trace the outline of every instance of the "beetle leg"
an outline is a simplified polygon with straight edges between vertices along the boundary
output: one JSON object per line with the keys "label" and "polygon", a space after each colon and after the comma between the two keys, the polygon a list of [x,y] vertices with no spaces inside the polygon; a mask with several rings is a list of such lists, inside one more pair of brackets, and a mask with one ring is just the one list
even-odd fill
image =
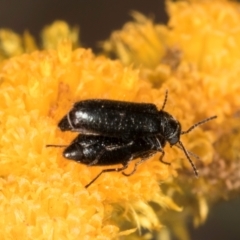
{"label": "beetle leg", "polygon": [[130,162],[125,162],[127,163],[123,164],[123,167],[119,168],[105,169],[100,172],[97,176],[86,185],[85,184],[85,188],[87,188],[100,177],[103,173],[108,172],[115,172],[113,171],[119,172],[126,169],[128,167],[128,163]]}
{"label": "beetle leg", "polygon": [[146,160],[148,160],[144,158],[139,161],[135,163],[133,171],[127,174],[127,173],[123,172],[121,173],[125,176],[129,176],[133,175],[136,171],[137,170],[137,166],[144,162]]}
{"label": "beetle leg", "polygon": [[163,162],[163,158],[165,154],[164,150],[161,151],[162,153],[159,159],[161,162],[167,165],[171,165],[171,163],[164,161]]}

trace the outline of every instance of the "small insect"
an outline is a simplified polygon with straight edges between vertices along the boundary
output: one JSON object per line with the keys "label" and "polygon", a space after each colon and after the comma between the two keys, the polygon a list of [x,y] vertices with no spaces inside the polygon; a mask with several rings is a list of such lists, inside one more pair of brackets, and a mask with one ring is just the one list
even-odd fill
{"label": "small insect", "polygon": [[[168,141],[171,147],[175,145],[184,152],[192,167],[196,176],[198,176],[197,170],[193,162],[190,157],[191,153],[187,151],[180,140],[180,136],[188,133],[198,126],[215,118],[215,116],[205,119],[195,124],[185,131],[181,131],[181,123],[168,113],[164,111],[168,95],[166,90],[165,100],[160,111],[154,104],[148,103],[135,103],[129,102],[99,99],[86,100],[75,103],[72,109],[59,122],[58,127],[63,131],[76,131],[81,133],[73,141],[69,146],[55,145],[47,145],[47,147],[66,147],[63,153],[64,157],[89,166],[106,166],[118,164],[122,164],[122,167],[116,168],[104,169],[89,183],[85,187],[87,188],[94,182],[105,172],[120,171],[126,176],[132,175],[136,170],[138,165],[145,161],[150,157],[157,152],[161,152],[160,161],[166,164],[171,164],[163,160],[165,153],[163,149]],[[127,175],[123,170],[127,169],[129,162],[140,157],[140,159],[135,165],[133,171]]]}
{"label": "small insect", "polygon": [[[49,147],[66,147],[63,152],[63,156],[68,159],[74,160],[80,163],[85,164],[89,166],[105,166],[118,164],[122,164],[122,167],[117,168],[105,169],[100,172],[92,181],[85,186],[86,188],[90,186],[102,173],[107,172],[117,171],[118,172],[127,169],[130,161],[137,158],[141,158],[137,163],[136,161],[133,171],[129,174],[122,172],[125,176],[129,176],[133,174],[136,170],[138,165],[146,160],[158,151],[162,151],[163,148],[166,142],[164,138],[160,135],[159,136],[143,137],[138,138],[134,139],[130,138],[122,138],[110,137],[98,135],[87,135],[79,134],[73,141],[69,146],[53,145],[46,145]],[[160,160],[162,161],[163,154]]]}

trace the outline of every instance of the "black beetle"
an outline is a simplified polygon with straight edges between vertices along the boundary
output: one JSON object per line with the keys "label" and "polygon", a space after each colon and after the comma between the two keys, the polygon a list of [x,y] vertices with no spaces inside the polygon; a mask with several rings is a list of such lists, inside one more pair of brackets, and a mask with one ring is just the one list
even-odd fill
{"label": "black beetle", "polygon": [[[128,138],[120,138],[104,136],[96,135],[87,135],[79,134],[73,141],[69,146],[51,145],[47,145],[47,147],[67,147],[63,152],[63,156],[68,159],[74,160],[80,163],[85,164],[89,166],[105,166],[109,165],[122,164],[123,166],[118,168],[106,169],[102,170],[92,181],[85,186],[86,188],[90,186],[102,173],[107,172],[118,171],[116,172],[122,171],[128,167],[129,162],[137,158],[141,159],[135,163],[135,166],[132,172],[128,174],[122,172],[125,176],[129,176],[133,174],[136,170],[138,165],[146,160],[151,156],[158,151],[163,152],[163,148],[166,143],[165,139],[160,135],[156,136],[135,138],[136,139]],[[164,162],[162,159],[163,155],[161,155],[160,161]]]}
{"label": "black beetle", "polygon": [[[122,173],[127,176],[134,173],[138,165],[157,152],[162,152],[160,159],[163,163],[170,164],[162,160],[165,153],[163,149],[167,141],[171,146],[175,145],[183,150],[191,165],[196,176],[198,176],[197,170],[190,157],[188,152],[180,140],[180,136],[189,132],[197,126],[217,117],[215,116],[211,117],[197,123],[192,126],[186,131],[181,131],[181,124],[168,113],[163,110],[167,101],[167,90],[161,111],[154,104],[146,103],[137,103],[100,99],[85,100],[75,103],[73,107],[68,114],[63,117],[57,126],[63,131],[76,131],[82,133],[63,151],[63,156],[69,159],[75,160],[83,164],[91,166],[105,166],[117,164],[122,164],[124,167],[118,168],[106,169],[99,173],[86,187],[88,187],[104,172],[117,171],[121,171],[127,168],[129,162],[137,158],[142,158],[135,165],[134,171],[130,174]],[[47,145],[48,147],[59,146],[60,145]]]}
{"label": "black beetle", "polygon": [[93,99],[91,100],[86,100],[75,103],[73,107],[68,114],[63,117],[57,126],[63,131],[76,131],[85,134],[100,135],[114,137],[130,137],[153,136],[160,133],[163,136],[173,145],[178,142],[181,131],[181,124],[169,114],[163,110],[164,106],[163,106],[160,112],[154,104],[142,103],[137,103],[100,99]]}

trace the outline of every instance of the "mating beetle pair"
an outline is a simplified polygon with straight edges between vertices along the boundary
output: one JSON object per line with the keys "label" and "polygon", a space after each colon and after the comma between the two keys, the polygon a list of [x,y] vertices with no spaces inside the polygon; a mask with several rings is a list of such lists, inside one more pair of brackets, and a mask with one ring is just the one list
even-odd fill
{"label": "mating beetle pair", "polygon": [[[63,117],[57,126],[63,131],[76,131],[80,133],[69,146],[53,145],[47,145],[47,147],[66,147],[63,153],[64,157],[89,166],[105,166],[118,164],[122,164],[122,167],[116,168],[104,169],[89,183],[85,187],[89,187],[103,172],[121,171],[126,177],[131,175],[136,171],[137,166],[157,152],[161,152],[160,161],[169,165],[163,159],[165,153],[163,149],[167,142],[172,146],[175,145],[183,150],[193,169],[196,176],[198,176],[197,170],[190,157],[188,152],[180,140],[180,136],[189,132],[199,125],[217,117],[215,116],[211,117],[197,123],[192,126],[186,131],[181,131],[181,124],[168,113],[163,110],[167,101],[167,91],[161,111],[154,104],[148,103],[138,103],[119,101],[99,99],[86,100],[75,103],[73,107],[68,114]],[[135,164],[133,171],[128,174],[122,171],[128,168],[129,161],[140,158]]]}

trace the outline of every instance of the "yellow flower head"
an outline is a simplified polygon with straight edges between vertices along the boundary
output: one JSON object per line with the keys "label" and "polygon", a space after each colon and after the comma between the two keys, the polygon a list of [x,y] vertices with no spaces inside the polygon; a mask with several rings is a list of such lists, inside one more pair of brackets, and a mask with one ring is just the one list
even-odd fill
{"label": "yellow flower head", "polygon": [[58,43],[63,41],[70,40],[74,49],[78,46],[79,46],[79,28],[77,27],[70,27],[66,22],[62,21],[55,21],[50,25],[44,28],[41,35],[42,39],[42,44],[44,49],[56,49],[58,45]]}
{"label": "yellow flower head", "polygon": [[[62,158],[62,149],[44,147],[48,144],[70,144],[76,134],[72,133],[63,133],[56,127],[59,120],[70,109],[74,102],[84,99],[97,98],[117,99],[142,102],[153,102],[160,106],[164,98],[164,94],[151,88],[150,84],[139,79],[138,71],[122,66],[119,62],[109,60],[103,57],[95,57],[90,50],[80,49],[72,51],[70,42],[62,42],[56,51],[35,52],[31,54],[13,58],[1,64],[0,69],[0,96],[1,100],[0,115],[1,120],[0,127],[0,157],[1,211],[5,213],[0,218],[0,235],[5,238],[40,239],[53,238],[59,236],[63,239],[108,239],[116,237],[124,217],[119,215],[123,211],[117,211],[111,207],[116,205],[125,210],[125,215],[134,219],[132,227],[143,226],[150,228],[159,227],[160,223],[146,201],[153,201],[161,206],[180,210],[168,197],[161,193],[158,183],[168,178],[175,169],[158,161],[158,154],[151,160],[139,166],[137,173],[130,177],[126,177],[119,173],[105,173],[88,190],[83,187],[103,169],[99,167],[90,167]],[[175,152],[168,154],[169,159],[174,156]],[[134,167],[131,163],[129,171]]]}

